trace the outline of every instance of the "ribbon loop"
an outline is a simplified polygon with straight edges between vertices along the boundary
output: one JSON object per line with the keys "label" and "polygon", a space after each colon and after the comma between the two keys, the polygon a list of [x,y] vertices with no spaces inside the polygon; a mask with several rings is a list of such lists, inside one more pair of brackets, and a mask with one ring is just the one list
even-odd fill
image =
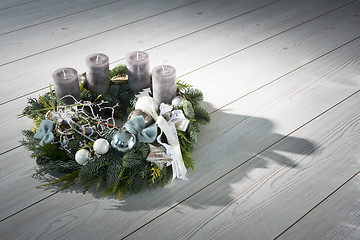
{"label": "ribbon loop", "polygon": [[161,103],[160,106],[160,115],[170,115],[170,117],[168,121],[174,123],[176,129],[178,129],[185,132],[189,124],[190,120],[186,118],[182,110],[176,110],[172,111],[172,106],[167,105],[163,103]]}
{"label": "ribbon loop", "polygon": [[48,120],[45,120],[41,121],[40,125],[37,131],[34,136],[34,138],[39,139],[41,139],[40,143],[38,144],[43,145],[44,141],[45,143],[49,143],[54,139],[54,135],[52,132],[54,128],[54,124],[52,121]]}
{"label": "ribbon loop", "polygon": [[125,129],[129,131],[131,133],[137,136],[138,141],[141,142],[146,142],[150,143],[154,141],[155,141],[157,133],[157,128],[155,124],[153,124],[145,129],[145,121],[143,116],[136,116],[131,119],[124,124]]}
{"label": "ribbon loop", "polygon": [[[166,153],[174,160],[170,163],[173,170],[173,179],[178,178],[184,180],[188,180],[185,176],[187,171],[182,157],[181,150],[177,135],[176,126],[177,122],[181,129],[179,129],[185,131],[189,122],[185,117],[181,110],[172,111],[172,107],[167,105],[163,103],[160,104],[160,117],[156,111],[157,107],[158,107],[153,98],[145,96],[138,99],[134,109],[140,109],[150,115],[156,121],[156,125],[160,128],[161,132],[157,138],[158,143],[165,147]],[[161,137],[164,133],[166,137],[169,144],[161,142]],[[169,121],[168,121],[162,116],[165,115],[170,116]]]}

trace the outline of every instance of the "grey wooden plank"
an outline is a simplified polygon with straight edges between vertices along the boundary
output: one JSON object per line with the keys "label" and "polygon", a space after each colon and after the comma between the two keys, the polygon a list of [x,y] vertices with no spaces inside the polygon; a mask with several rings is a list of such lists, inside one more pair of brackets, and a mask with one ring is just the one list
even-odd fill
{"label": "grey wooden plank", "polygon": [[360,206],[359,202],[360,196],[360,176],[358,174],[352,178],[328,198],[313,210],[307,214],[302,218],[293,226],[279,237],[278,239],[293,239],[297,237],[301,237],[305,239],[360,239],[360,218],[359,220],[360,212]]}
{"label": "grey wooden plank", "polygon": [[[142,228],[131,235],[129,239],[155,238],[163,239],[273,239],[285,229],[326,197],[360,170],[359,160],[360,148],[360,137],[359,133],[360,114],[352,109],[360,104],[359,92],[360,88],[358,83],[357,93],[345,101],[290,135],[292,137],[279,142],[233,170],[233,171],[203,190],[147,224]],[[333,83],[334,72],[342,68],[356,68],[360,54],[343,65],[341,64],[328,73],[308,81],[302,86],[287,89],[287,95],[275,102],[269,100],[286,88],[284,83],[271,85],[268,91],[264,90],[261,96],[255,93],[242,103],[249,104],[254,101],[262,102],[264,110],[257,112],[256,116],[268,116],[267,120],[274,122],[274,129],[281,129],[300,115],[307,115],[311,112],[310,108],[315,108],[320,112],[319,106],[330,102],[329,98],[335,94],[336,89],[329,90],[325,85]],[[233,136],[209,141],[218,143],[216,148],[210,143],[206,143],[213,148],[201,149],[205,159],[215,158],[222,163],[211,165],[207,164],[207,174],[215,177],[220,168],[224,168],[225,162],[235,162],[239,151],[250,151],[258,143],[257,139],[266,134],[266,128],[250,119],[248,123],[230,128]],[[302,239],[304,235],[290,234],[287,239]],[[350,75],[355,79],[358,69]],[[330,93],[318,93],[319,88]],[[296,78],[301,82],[302,77],[297,74]],[[321,97],[313,97],[312,94],[324,95]],[[286,115],[283,120],[279,119],[282,114]],[[312,148],[305,140],[312,142]],[[229,109],[236,108],[230,104]],[[246,127],[252,128],[249,133]],[[285,102],[291,103],[286,106]]]}
{"label": "grey wooden plank", "polygon": [[[271,59],[275,62],[294,62],[295,65],[298,62],[291,60],[289,60],[289,56],[293,56],[291,54],[289,55],[278,54],[277,56],[273,55],[274,52],[277,52],[276,49],[280,48],[284,42],[285,39],[289,39],[292,34],[295,34],[291,32],[282,36],[278,39],[274,39],[268,46],[273,46],[273,48],[268,48],[266,44],[257,46],[257,52],[250,52],[248,56],[255,55],[261,55],[264,59],[261,65],[257,65],[247,66],[249,67],[245,72],[255,72],[264,68],[264,76],[266,77],[259,76],[260,83],[266,83],[269,81],[269,77],[273,77],[273,71],[267,71],[268,63]],[[314,41],[318,41],[320,45],[325,45],[326,39],[321,42],[322,35],[320,35],[315,39],[310,39],[309,44],[305,43],[309,35],[314,35],[318,32],[324,32],[320,29],[324,28],[326,29],[332,27],[334,23],[328,19],[326,19],[320,23],[327,22],[331,25],[319,25],[317,29],[314,24],[312,28],[305,27],[299,32],[299,36],[304,36],[304,38],[297,38],[297,40],[301,42],[303,47],[298,50],[303,53],[305,47],[308,46],[309,50],[299,57],[299,53],[294,49],[293,53],[301,59],[305,56],[310,60],[311,55],[308,54],[315,53],[311,47]],[[17,144],[17,142],[21,137],[19,136],[20,130],[26,128],[30,125],[30,121],[28,119],[24,119],[18,120],[14,122],[15,114],[20,111],[14,111],[14,107],[8,109],[10,110],[3,115],[7,116],[13,114],[9,120],[7,124],[2,125],[4,130],[5,135],[12,139],[5,142],[11,142]],[[44,193],[44,195],[39,194],[36,190],[30,198],[30,191],[29,196],[26,200],[25,198],[23,203],[18,205],[13,205],[13,209],[9,207],[3,208],[7,210],[2,211],[5,216],[26,206],[46,195],[48,193]],[[202,80],[204,84],[193,82],[199,84],[199,88],[203,89],[205,91],[209,91],[214,86],[208,85],[208,79],[201,77],[197,78]],[[21,185],[30,190],[32,186],[38,185],[31,182],[32,184],[22,185],[27,183],[26,177],[17,183]],[[339,29],[335,28],[333,35],[329,35],[332,37],[339,36],[347,36],[342,32],[336,32],[335,29],[339,30],[342,29],[346,32],[346,27],[344,30],[340,25]],[[240,61],[242,58],[247,59],[247,56],[239,56],[239,58],[231,59],[228,61]],[[279,74],[286,74],[286,71],[281,73],[281,69],[288,70],[281,65],[279,65],[278,68]],[[16,159],[22,160],[26,154],[22,153],[19,155],[14,155],[19,157],[13,157]],[[17,131],[7,127],[11,123],[15,123]],[[249,89],[241,88],[244,92],[237,92],[237,97],[239,93],[246,94]],[[19,191],[13,191],[12,194],[21,194],[22,189],[19,189]],[[29,174],[35,171],[33,167],[28,169]],[[196,78],[191,79],[190,74],[186,79],[190,81],[198,79]],[[25,105],[25,101],[19,104],[20,109]],[[290,42],[286,44],[293,45],[297,45],[297,42]],[[230,82],[237,83],[231,78],[229,78]],[[6,165],[2,165],[1,168],[6,169]],[[12,134],[16,134],[17,138],[14,138]],[[222,89],[221,86],[216,86],[216,88]],[[3,158],[8,158],[8,155],[4,155]],[[250,83],[242,84],[243,86],[247,85]],[[216,131],[211,131],[212,133],[216,133]],[[225,96],[226,88],[223,95]],[[337,43],[341,40],[336,40]],[[296,65],[292,66],[289,67],[295,67]],[[221,102],[221,99],[217,100]],[[212,108],[209,108],[210,111]],[[245,81],[245,77],[243,80]],[[220,94],[219,92],[216,94]],[[2,195],[6,195],[5,193]],[[30,175],[26,176],[29,177]]]}
{"label": "grey wooden plank", "polygon": [[[62,193],[44,201],[3,222],[0,231],[4,231],[9,237],[50,238],[60,237],[67,238],[74,236],[91,239],[124,236],[141,226],[147,224],[138,234],[159,239],[163,236],[184,236],[205,221],[200,216],[213,218],[212,214],[222,210],[240,194],[253,191],[254,184],[259,187],[265,185],[259,196],[249,206],[244,224],[249,223],[244,231],[256,225],[249,220],[252,205],[268,196],[275,207],[268,208],[278,213],[278,206],[285,206],[283,201],[276,202],[282,195],[278,196],[271,192],[273,185],[263,184],[267,177],[280,172],[280,176],[276,175],[275,179],[281,178],[281,170],[292,173],[307,172],[303,179],[308,180],[307,175],[316,176],[322,172],[331,177],[336,170],[342,173],[332,183],[315,190],[320,198],[355,170],[356,162],[344,155],[358,143],[358,137],[351,130],[343,134],[342,130],[337,130],[338,126],[352,118],[354,113],[348,110],[358,105],[359,98],[353,97],[356,101],[350,101],[350,106],[346,107],[344,112],[334,112],[338,118],[321,116],[313,127],[306,128],[305,135],[293,131],[301,126],[306,125],[320,113],[325,111],[359,88],[359,84],[353,82],[359,72],[356,62],[360,56],[359,47],[360,41],[357,41],[310,65],[243,99],[213,114],[213,123],[205,127],[200,134],[199,145],[194,153],[196,161],[196,171],[189,172],[189,182],[176,181],[159,190],[142,192],[133,196],[127,196],[124,201],[119,203],[112,199],[94,199],[91,194],[80,195],[72,192]],[[255,222],[260,220],[273,227],[269,233],[266,228],[261,229],[256,233],[273,235],[284,229],[283,223],[276,227],[272,225],[273,219],[271,214],[266,214],[251,218]],[[344,146],[338,156],[345,160],[340,164],[337,158],[326,159],[327,153],[318,154],[328,148],[331,152],[335,147],[324,147],[329,142]],[[222,180],[212,184],[210,183],[240,164],[239,171],[245,171],[240,174],[229,174]],[[334,128],[337,135],[333,139],[355,139],[348,144],[344,144],[343,140],[335,141],[325,141]],[[286,141],[265,152],[263,150],[291,133]],[[278,187],[293,183],[286,178],[274,183]],[[287,223],[298,216],[294,213],[283,220]],[[301,192],[309,187],[305,184],[296,184],[302,188],[295,188]],[[319,144],[325,144],[316,155],[315,149]],[[258,156],[248,163],[242,164],[259,152]],[[288,191],[288,197],[294,196],[302,201],[298,194],[293,195]],[[328,88],[325,86],[336,86],[340,84],[341,88]],[[203,71],[204,79],[208,79],[207,72]],[[197,193],[209,184],[209,188]],[[252,195],[240,200],[249,199]],[[30,223],[29,219],[37,219]],[[259,204],[261,210],[268,202],[264,206]],[[289,211],[285,209],[280,213]],[[245,85],[247,80],[242,80]],[[200,234],[206,234],[207,230]]]}
{"label": "grey wooden plank", "polygon": [[[273,80],[323,55],[360,34],[351,29],[360,29],[360,19],[357,21],[351,20],[354,11],[351,5],[303,25],[236,54],[231,55],[237,49],[241,49],[260,41],[274,32],[265,35],[259,34],[269,29],[268,16],[262,19],[261,16],[267,16],[268,11],[277,16],[278,4],[259,11],[208,29],[188,37],[148,51],[150,55],[150,61],[165,64],[176,66],[179,75],[187,74],[201,67],[230,55],[227,60],[223,61],[221,69],[227,69],[223,73],[223,78],[230,79],[231,84],[224,85],[220,82],[211,83],[217,85],[209,88],[209,92],[205,92],[205,97],[223,93],[228,93],[216,103],[216,107],[220,107],[229,102],[233,101],[233,95],[240,96],[248,93],[257,88],[267,84],[269,79]],[[20,132],[7,128],[8,124],[15,124],[19,130],[29,127],[29,121],[24,119],[16,119],[16,115],[20,113],[26,104],[26,99],[19,99],[10,105],[2,107],[4,116],[0,125],[4,133],[4,138],[11,138],[7,142],[0,146],[0,152],[10,149],[17,145],[20,138]],[[234,28],[242,23],[252,21],[251,27],[258,28],[256,35],[249,26],[249,32],[234,32]],[[198,74],[192,72],[191,77],[184,76],[189,82],[202,89],[197,79],[202,79],[202,71]],[[257,71],[253,71],[253,61],[249,61],[249,56],[259,56],[261,53],[261,57],[258,61],[258,70],[267,74],[259,75]],[[244,78],[249,79],[249,83],[241,87],[232,72],[238,72]],[[223,42],[224,46],[215,51],[211,51],[211,55],[205,49],[215,49],[219,42]],[[279,12],[287,10],[292,13],[294,5],[278,9]],[[296,16],[303,16],[309,10],[305,7],[304,12],[298,10]],[[213,32],[219,33],[209,39],[208,36]],[[266,48],[267,44],[274,46],[273,48]],[[256,24],[265,25],[262,27],[256,27]],[[163,57],[167,55],[172,57],[169,59]],[[207,43],[200,45],[195,42]],[[214,70],[213,75],[219,75]],[[248,41],[241,41],[242,37]],[[329,43],[328,39],[333,39]]]}
{"label": "grey wooden plank", "polygon": [[[70,15],[64,18],[49,22],[29,28],[24,29],[4,35],[0,35],[0,50],[2,53],[0,60],[0,66],[8,64],[23,58],[26,58],[56,48],[84,39],[101,34],[101,33],[110,31],[140,20],[148,18],[191,3],[197,2],[200,0],[184,0],[173,2],[174,1],[157,0],[139,1],[123,0],[110,5],[107,5],[84,12],[80,12],[74,15]],[[14,39],[22,40],[14,43]]]}
{"label": "grey wooden plank", "polygon": [[[2,103],[47,85],[52,81],[50,77],[56,66],[72,66],[81,72],[81,69],[86,69],[83,58],[88,54],[95,51],[103,52],[109,55],[111,62],[124,57],[128,52],[134,49],[140,49],[142,50],[152,48],[160,43],[166,43],[172,40],[186,35],[190,32],[200,30],[209,25],[209,19],[213,19],[213,24],[227,18],[222,15],[232,10],[238,13],[238,8],[222,8],[213,15],[211,11],[207,14],[200,15],[196,14],[202,9],[196,10],[195,5],[187,8],[178,9],[174,14],[179,14],[176,21],[169,21],[174,18],[173,13],[163,14],[144,22],[136,24],[136,26],[128,26],[123,28],[118,31],[98,36],[57,49],[6,66],[2,68],[3,74],[10,77],[0,82],[0,90],[7,90],[7,94],[0,94],[0,99]],[[247,18],[248,21],[257,21],[256,17],[260,18],[269,30],[264,30],[264,28],[255,29],[250,35],[243,36],[243,40],[235,43],[240,46],[238,48],[250,46],[255,41],[259,41],[285,30],[344,4],[337,1],[329,2],[325,0],[326,4],[323,8],[324,1],[314,3],[312,2],[306,4],[302,3],[302,7],[297,11],[292,10],[299,5],[298,1],[290,1],[283,5],[277,5],[278,7],[270,6],[272,11],[277,13],[277,15],[267,12],[263,12],[262,15],[256,15],[257,11],[251,14],[252,17]],[[168,63],[172,63],[172,58],[179,58],[180,51],[174,48],[174,54],[169,55],[168,52],[163,52],[160,60],[151,56],[150,63],[152,67],[167,60]],[[195,45],[201,48],[197,52],[193,52],[190,56],[195,54],[203,54],[208,55],[204,58],[197,58],[197,61],[209,58],[209,53],[210,49],[206,52],[206,45]],[[22,75],[14,74],[19,66],[32,66],[32,70],[25,70]],[[283,9],[291,18],[280,18],[279,8]],[[26,76],[31,73],[32,78],[39,80],[28,84]],[[114,35],[124,36],[120,46],[118,38],[114,38]],[[246,5],[241,9],[241,13],[251,10]],[[196,62],[190,64],[183,64],[193,68]],[[179,74],[186,72],[180,68],[177,68]],[[45,64],[30,64],[39,61],[41,63],[46,60]],[[158,22],[171,22],[171,24],[163,25]],[[241,37],[241,31],[233,31],[234,35],[237,32]],[[26,83],[26,87],[18,87],[20,82],[22,86]],[[268,21],[270,16],[274,18],[273,21]],[[169,58],[164,59],[164,56],[171,56],[170,60]],[[183,57],[182,62],[188,63]],[[281,24],[275,24],[279,20]],[[205,36],[209,39],[209,34]],[[250,31],[254,29],[246,29]],[[158,34],[162,32],[166,34]],[[153,28],[163,26],[160,28]]]}
{"label": "grey wooden plank", "polygon": [[14,8],[29,4],[40,0],[2,0],[0,3],[0,11],[6,10],[10,8]]}
{"label": "grey wooden plank", "polygon": [[48,0],[49,1],[44,0],[40,1],[35,1],[30,4],[24,4],[17,7],[8,8],[3,10],[0,15],[0,36],[4,34],[8,34],[9,32],[18,31],[22,29],[27,28],[58,19],[59,19],[81,12],[88,11],[91,9],[105,5],[117,2],[122,0],[106,0],[101,2],[93,0],[62,1]]}
{"label": "grey wooden plank", "polygon": [[[10,128],[9,128],[7,124],[3,122],[2,128],[4,132],[9,133],[8,137],[15,132],[18,134],[20,133],[20,130],[26,128],[30,126],[30,120],[26,119],[15,120],[15,116],[17,112],[14,109],[14,107],[11,107],[9,112],[5,112],[4,116],[8,116],[8,114],[12,115],[11,120],[9,124],[15,125],[18,131],[14,131]],[[6,216],[23,208],[32,203],[45,196],[47,194],[45,191],[44,195],[40,195],[36,190],[33,196],[35,198],[27,198],[23,204],[16,205],[12,205],[12,207],[4,207],[5,210],[2,213]],[[30,188],[35,185],[33,183],[29,184],[25,177],[24,181],[20,181],[17,183],[25,188]],[[245,4],[242,9],[246,12],[247,8],[253,9],[257,5],[251,4]],[[6,142],[12,142],[15,146],[21,137],[17,139],[13,138]],[[21,110],[25,105],[25,99],[21,99],[19,106]],[[23,159],[23,156],[27,156],[22,151],[19,155],[15,155],[18,157],[13,157],[19,159]],[[212,12],[218,9],[215,4],[214,6],[209,7],[213,7],[205,11]],[[9,152],[0,157],[4,158],[8,158],[9,155],[13,153]],[[229,9],[222,9],[221,12],[216,12],[220,15],[219,13],[225,14]],[[205,12],[203,5],[202,8],[196,9],[195,7],[194,11],[198,11],[200,9]],[[34,172],[34,166],[27,170],[30,172]],[[11,165],[8,164],[4,165],[6,164],[2,165],[6,168]],[[198,12],[194,12],[194,16],[198,16]],[[17,194],[17,191],[13,191],[12,194]],[[5,186],[3,190],[7,190]],[[200,24],[204,24],[204,20],[203,22]],[[229,13],[234,13],[233,11]],[[2,147],[6,145],[5,143]],[[3,110],[6,108],[2,108]]]}

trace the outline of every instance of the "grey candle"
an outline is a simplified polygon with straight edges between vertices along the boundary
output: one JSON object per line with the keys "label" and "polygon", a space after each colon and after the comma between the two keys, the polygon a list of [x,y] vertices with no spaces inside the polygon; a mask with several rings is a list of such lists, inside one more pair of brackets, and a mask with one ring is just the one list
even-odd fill
{"label": "grey candle", "polygon": [[[55,91],[56,97],[61,98],[67,95],[72,95],[76,100],[80,100],[80,91],[78,79],[78,74],[76,70],[72,68],[63,68],[56,70],[53,74],[53,78],[55,87]],[[66,97],[61,100],[67,104],[72,104],[74,103],[74,99],[70,97]]]}
{"label": "grey candle", "polygon": [[158,104],[163,103],[161,102],[167,103],[171,103],[172,99],[177,95],[176,80],[176,70],[174,67],[166,65],[156,66],[152,71],[152,77],[153,93],[153,97]]}
{"label": "grey candle", "polygon": [[128,71],[128,80],[129,88],[134,91],[137,91],[150,87],[149,64],[149,57],[147,53],[142,51],[135,51],[137,52],[132,52],[126,55],[126,63]]}
{"label": "grey candle", "polygon": [[110,85],[109,76],[109,58],[107,55],[100,53],[93,53],[95,54],[91,54],[86,57],[86,63],[88,67],[88,70],[86,74],[87,78],[87,82],[86,85],[89,90],[97,94],[101,94],[106,93]]}

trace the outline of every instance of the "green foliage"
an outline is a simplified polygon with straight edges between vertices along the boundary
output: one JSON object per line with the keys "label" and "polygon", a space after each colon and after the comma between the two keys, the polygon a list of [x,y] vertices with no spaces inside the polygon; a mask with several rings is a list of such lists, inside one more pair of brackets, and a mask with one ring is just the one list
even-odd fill
{"label": "green foliage", "polygon": [[171,167],[163,167],[161,171],[160,170],[160,175],[156,178],[155,178],[153,183],[151,178],[151,183],[149,180],[149,188],[155,188],[159,186],[160,187],[161,187],[165,186],[169,179],[172,174]]}
{"label": "green foliage", "polygon": [[105,180],[106,180],[106,167],[109,163],[109,161],[108,156],[103,155],[102,157],[96,158],[93,160],[82,166],[79,172],[78,176],[75,180],[75,183],[79,184],[84,185],[84,192],[86,192],[93,184],[97,184],[98,185]]}
{"label": "green foliage", "polygon": [[110,78],[111,78],[118,75],[123,74],[127,74],[127,69],[126,65],[119,65],[117,66],[111,70],[110,69],[109,74]]}
{"label": "green foliage", "polygon": [[184,161],[184,165],[188,168],[194,169],[194,160],[190,153],[191,152],[186,151],[185,149],[181,149],[182,156]]}
{"label": "green foliage", "polygon": [[201,91],[197,89],[193,88],[187,88],[180,92],[187,100],[188,100],[194,105],[198,105],[203,99],[203,95]]}
{"label": "green foliage", "polygon": [[190,118],[188,119],[193,119],[194,117],[195,116],[193,107],[190,101],[186,100],[185,100],[183,104],[183,110],[185,117]]}
{"label": "green foliage", "polygon": [[153,163],[151,163],[151,174],[152,180],[151,178],[153,185],[155,181],[159,176],[160,178],[161,173],[161,169],[158,167]]}
{"label": "green foliage", "polygon": [[37,147],[39,143],[39,140],[34,138],[34,132],[30,130],[22,130],[22,133],[24,137],[20,142],[24,147],[31,151],[34,151]]}
{"label": "green foliage", "polygon": [[62,190],[74,184],[75,179],[78,177],[79,170],[75,170],[75,171],[60,177],[56,179],[50,180],[49,180],[47,184],[42,184],[44,185],[37,186],[37,188],[53,186],[54,185],[59,185],[59,190]]}
{"label": "green foliage", "polygon": [[151,166],[149,162],[143,161],[142,162],[142,163],[133,168],[130,169],[129,174],[131,178],[129,176],[129,183],[128,190],[130,194],[136,193],[140,191],[140,190],[148,185],[149,181],[151,181]]}
{"label": "green foliage", "polygon": [[198,123],[204,125],[209,123],[211,119],[210,114],[204,109],[199,105],[195,105],[193,109],[194,109],[195,118]]}
{"label": "green foliage", "polygon": [[176,81],[178,91],[181,92],[189,88],[193,88],[191,87],[193,86],[185,82],[178,79],[177,82]]}
{"label": "green foliage", "polygon": [[109,188],[113,191],[111,192],[117,193],[119,199],[122,199],[123,195],[127,192],[128,192],[129,184],[129,178],[127,174],[128,170],[124,169],[120,174],[119,178],[118,180],[113,188]]}
{"label": "green foliage", "polygon": [[[50,92],[36,98],[30,98],[27,105],[20,116],[27,116],[33,119],[35,124],[35,130],[26,130],[22,131],[24,138],[20,143],[32,152],[30,156],[35,159],[38,167],[33,177],[41,177],[47,174],[62,173],[61,177],[51,180],[39,187],[57,187],[61,190],[73,184],[81,184],[84,188],[84,192],[88,191],[94,184],[97,188],[104,186],[103,194],[116,193],[120,200],[125,193],[137,193],[146,187],[150,188],[163,187],[172,176],[172,168],[165,166],[161,169],[153,163],[146,161],[149,151],[149,144],[137,142],[132,149],[124,153],[112,148],[104,155],[98,155],[93,152],[91,160],[84,165],[79,165],[75,160],[75,153],[81,148],[92,149],[92,143],[82,135],[75,133],[67,144],[66,151],[61,148],[59,135],[54,129],[55,142],[40,145],[39,140],[34,138],[35,131],[38,125],[45,117],[46,112],[57,107],[55,106],[61,101],[55,97],[55,93],[50,88]],[[178,93],[186,99],[183,106],[176,108],[184,111],[184,115],[191,120],[186,131],[178,131],[178,137],[185,166],[194,169],[194,160],[191,153],[197,141],[197,133],[200,129],[200,125],[210,123],[210,114],[200,106],[203,96],[201,91],[182,81],[177,81]],[[119,105],[115,110],[115,117],[125,119],[134,108],[136,101],[135,95],[139,92],[131,91],[126,82],[116,83],[111,82],[107,93],[98,95],[81,86],[81,96],[82,100],[98,103],[105,100],[108,106]],[[120,74],[127,74],[126,65],[120,65],[109,71],[110,78]],[[110,142],[117,129],[107,129],[102,137]],[[96,112],[105,116],[111,114],[110,112],[100,112]]]}
{"label": "green foliage", "polygon": [[20,117],[26,116],[32,119],[37,120],[41,120],[45,119],[45,115],[47,111],[53,109],[55,99],[53,96],[53,92],[49,92],[41,96],[38,97],[40,98],[28,98],[28,103],[26,107],[24,109],[21,114],[17,116]]}
{"label": "green foliage", "polygon": [[181,131],[179,130],[177,131],[179,139],[179,143],[181,148],[182,155],[184,162],[185,167],[193,169],[194,168],[193,163],[194,165],[194,161],[190,153],[191,153],[193,146],[192,142],[191,142],[187,132]]}
{"label": "green foliage", "polygon": [[34,150],[33,154],[29,155],[33,158],[36,158],[47,157],[50,159],[58,161],[67,161],[68,157],[66,152],[58,148],[60,147],[55,144],[49,143],[45,143],[42,145],[37,145],[37,146]]}
{"label": "green foliage", "polygon": [[111,189],[113,189],[118,181],[120,180],[120,175],[124,169],[122,166],[122,161],[119,157],[118,159],[114,159],[109,165],[107,169],[106,178],[106,186],[110,188]]}

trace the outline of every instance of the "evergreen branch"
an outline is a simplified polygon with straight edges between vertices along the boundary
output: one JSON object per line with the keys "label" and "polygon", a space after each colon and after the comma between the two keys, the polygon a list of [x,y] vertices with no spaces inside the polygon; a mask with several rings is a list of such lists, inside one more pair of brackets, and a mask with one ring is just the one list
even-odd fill
{"label": "evergreen branch", "polygon": [[49,182],[48,183],[37,186],[36,187],[36,188],[49,187],[47,186],[60,185],[58,190],[62,190],[74,184],[76,178],[77,178],[79,171],[80,170],[76,170],[72,172],[57,179],[49,180]]}

